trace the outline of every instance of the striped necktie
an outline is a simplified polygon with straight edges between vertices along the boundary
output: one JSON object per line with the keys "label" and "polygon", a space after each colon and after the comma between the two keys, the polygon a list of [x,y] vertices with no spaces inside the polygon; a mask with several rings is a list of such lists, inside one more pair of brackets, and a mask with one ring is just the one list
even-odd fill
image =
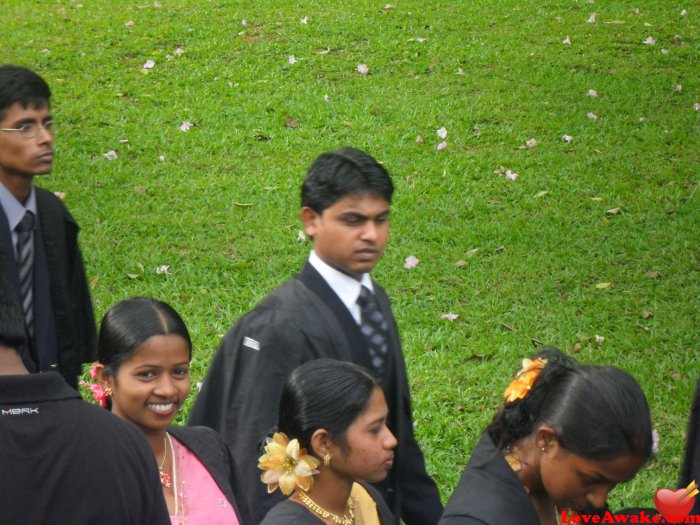
{"label": "striped necktie", "polygon": [[386,320],[377,305],[376,299],[370,290],[363,285],[356,303],[360,306],[361,316],[360,328],[367,341],[371,364],[379,376],[383,377],[388,348],[387,338],[388,328]]}
{"label": "striped necktie", "polygon": [[17,259],[18,263],[20,287],[23,312],[26,325],[30,337],[34,337],[34,318],[33,295],[34,273],[34,256],[33,233],[35,222],[35,215],[30,211],[26,211],[25,215],[15,228],[17,235]]}

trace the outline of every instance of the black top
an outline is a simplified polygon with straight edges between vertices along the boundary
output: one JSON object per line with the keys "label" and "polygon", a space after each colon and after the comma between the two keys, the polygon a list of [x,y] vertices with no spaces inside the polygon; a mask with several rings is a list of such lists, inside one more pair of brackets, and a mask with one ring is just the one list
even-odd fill
{"label": "black top", "polygon": [[459,483],[447,504],[439,525],[539,525],[540,521],[536,511],[518,477],[508,464],[487,433],[484,432],[473,452],[468,465],[461,477]]}
{"label": "black top", "polygon": [[[697,382],[689,419],[685,455],[681,473],[680,488],[685,488],[690,482],[695,481],[700,483],[700,376]],[[700,514],[700,495],[695,497],[694,507],[689,514]]]}
{"label": "black top", "polygon": [[[269,495],[260,480],[261,472],[257,466],[265,436],[271,434],[277,422],[280,395],[288,375],[298,366],[312,359],[327,358],[349,361],[370,367],[366,341],[348,310],[317,271],[308,262],[301,273],[275,290],[235,324],[225,337],[212,361],[191,412],[189,424],[204,425],[216,429],[229,445],[241,469],[245,503],[259,522],[269,509],[285,498],[277,492]],[[442,510],[437,487],[426,471],[423,455],[414,437],[409,387],[398,332],[388,299],[382,288],[375,284],[375,294],[378,305],[388,323],[389,350],[387,371],[381,382],[389,409],[389,426],[398,440],[394,466],[385,482],[377,486],[397,520],[400,516],[407,525],[436,525]]]}
{"label": "black top", "polygon": [[[95,360],[97,332],[83,260],[78,242],[79,226],[62,202],[51,192],[35,186],[36,205],[39,219],[35,229],[34,337],[21,353],[26,366],[32,372],[55,370],[61,373],[69,385],[76,389],[82,365]],[[18,271],[7,216],[0,205],[0,251],[5,253],[8,269],[17,297],[21,297]]]}
{"label": "black top", "polygon": [[0,521],[5,525],[43,525],[88,524],[111,525],[169,525],[170,521],[152,451],[141,431],[136,427],[101,408],[82,401],[78,393],[67,385],[58,373],[48,372],[34,375],[0,376]]}
{"label": "black top", "polygon": [[[321,519],[307,508],[296,502],[286,499],[275,506],[269,511],[260,525],[319,525],[324,523]],[[376,502],[381,525],[386,525],[395,522],[394,518],[379,492],[371,486],[361,481],[361,484]]]}

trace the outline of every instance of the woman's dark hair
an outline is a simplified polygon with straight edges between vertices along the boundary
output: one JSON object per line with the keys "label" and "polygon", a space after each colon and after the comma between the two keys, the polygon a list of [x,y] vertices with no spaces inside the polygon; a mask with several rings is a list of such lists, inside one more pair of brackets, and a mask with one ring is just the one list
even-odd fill
{"label": "woman's dark hair", "polygon": [[394,188],[392,181],[386,169],[372,157],[365,152],[352,148],[344,148],[331,152],[326,152],[317,157],[309,168],[301,189],[301,201],[302,207],[309,207],[319,214],[346,196],[367,193],[380,197],[391,203]]}
{"label": "woman's dark hair", "polygon": [[314,432],[319,429],[326,429],[334,443],[345,450],[347,429],[367,408],[371,395],[379,385],[371,374],[363,368],[352,363],[328,359],[317,359],[306,363],[295,369],[289,377],[284,387],[280,401],[278,429],[292,439],[297,438],[301,446],[312,453],[311,438]]}
{"label": "woman's dark hair", "polygon": [[524,398],[506,404],[503,410],[496,415],[487,429],[490,436],[499,449],[507,448],[519,440],[532,434],[543,423],[553,428],[562,447],[571,452],[589,459],[600,460],[609,460],[625,455],[631,455],[647,459],[652,453],[652,430],[649,406],[641,388],[630,375],[617,367],[583,366],[556,348],[544,348],[531,357],[547,359],[547,363]]}
{"label": "woman's dark hair", "polygon": [[102,319],[98,341],[98,361],[103,364],[108,375],[115,375],[122,363],[129,359],[138,348],[150,337],[160,335],[180,335],[187,343],[190,360],[192,352],[192,345],[189,333],[183,321],[177,312],[169,305],[156,299],[147,297],[137,297],[124,300],[112,306]]}

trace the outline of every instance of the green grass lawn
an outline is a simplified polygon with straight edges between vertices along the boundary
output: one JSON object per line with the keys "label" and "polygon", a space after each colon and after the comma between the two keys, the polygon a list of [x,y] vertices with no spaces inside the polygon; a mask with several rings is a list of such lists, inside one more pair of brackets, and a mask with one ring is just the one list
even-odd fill
{"label": "green grass lawn", "polygon": [[[652,505],[655,489],[677,484],[693,385],[699,374],[700,223],[698,182],[700,101],[698,1],[546,1],[520,0],[445,2],[422,0],[319,2],[191,0],[72,1],[0,0],[4,30],[0,60],[35,68],[52,85],[55,120],[60,124],[55,172],[38,183],[66,195],[64,200],[82,227],[82,245],[98,317],[115,301],[134,295],[152,295],[171,303],[186,319],[196,346],[192,383],[200,380],[222,335],[235,320],[302,265],[311,245],[299,241],[299,185],[310,162],[322,151],[348,144],[366,150],[387,165],[397,186],[390,245],[375,274],[393,299],[412,385],[417,434],[444,499],[450,495],[480,433],[502,402],[502,392],[536,340],[573,352],[583,363],[617,365],[631,372],[646,391],[661,440],[659,453],[634,480],[612,491],[611,506]],[[436,129],[447,129],[447,147],[439,152]],[[410,254],[421,260],[413,270],[402,267]],[[460,316],[452,322],[439,317],[449,311]],[[184,121],[194,124],[187,133],[178,129]],[[367,76],[356,72],[360,63],[369,67]],[[499,168],[519,174],[510,181]],[[159,265],[170,265],[169,273],[156,273]],[[116,149],[115,161],[102,155]]]}

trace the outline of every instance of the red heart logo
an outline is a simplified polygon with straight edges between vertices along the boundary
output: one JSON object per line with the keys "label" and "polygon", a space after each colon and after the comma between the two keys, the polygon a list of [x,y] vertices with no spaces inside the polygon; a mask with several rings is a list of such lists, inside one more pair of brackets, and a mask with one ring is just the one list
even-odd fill
{"label": "red heart logo", "polygon": [[659,489],[654,496],[654,500],[656,507],[664,517],[667,523],[682,523],[692,508],[694,501],[694,497],[688,497],[688,492],[685,488],[674,491],[667,489]]}

